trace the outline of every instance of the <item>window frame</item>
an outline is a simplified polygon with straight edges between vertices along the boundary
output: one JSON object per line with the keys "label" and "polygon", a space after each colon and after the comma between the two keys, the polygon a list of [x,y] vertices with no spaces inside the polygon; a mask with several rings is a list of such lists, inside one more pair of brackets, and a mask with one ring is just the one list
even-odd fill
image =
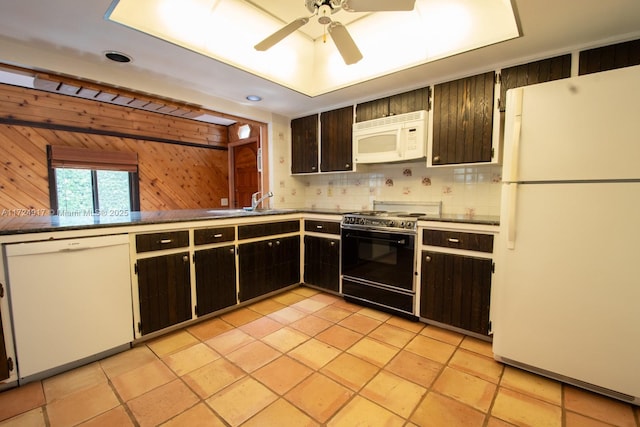
{"label": "window frame", "polygon": [[97,170],[123,171],[129,172],[129,191],[131,211],[140,211],[139,177],[137,157],[137,153],[94,150],[83,148],[47,145],[47,160],[49,184],[50,207],[53,212],[58,212],[57,184],[55,168],[87,169],[91,170],[91,182],[94,211],[99,208]]}

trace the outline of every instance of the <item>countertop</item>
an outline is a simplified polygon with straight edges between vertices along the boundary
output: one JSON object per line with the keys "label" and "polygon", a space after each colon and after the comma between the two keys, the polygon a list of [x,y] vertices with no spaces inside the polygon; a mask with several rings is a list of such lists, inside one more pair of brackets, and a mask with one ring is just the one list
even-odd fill
{"label": "countertop", "polygon": [[[299,209],[275,209],[248,211],[240,209],[208,209],[126,212],[114,212],[103,215],[44,215],[49,211],[37,210],[4,211],[0,217],[0,235],[10,235],[30,233],[89,229],[133,225],[144,225],[232,218],[243,218],[273,215],[302,214],[340,215],[350,212],[339,210],[303,208]],[[483,216],[475,216],[471,218],[464,215],[443,215],[439,217],[422,217],[417,219],[424,220],[457,223],[464,223],[490,225],[499,225],[499,217]]]}

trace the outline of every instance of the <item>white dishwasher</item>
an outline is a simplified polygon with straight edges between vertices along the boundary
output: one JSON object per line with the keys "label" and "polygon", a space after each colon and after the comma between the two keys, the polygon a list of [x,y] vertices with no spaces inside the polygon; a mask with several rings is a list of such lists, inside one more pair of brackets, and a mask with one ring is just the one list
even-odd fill
{"label": "white dishwasher", "polygon": [[44,377],[62,370],[90,357],[124,349],[133,339],[133,324],[129,253],[129,239],[127,235],[104,236],[22,243],[5,245],[5,254],[8,267],[7,271],[19,381],[24,382]]}

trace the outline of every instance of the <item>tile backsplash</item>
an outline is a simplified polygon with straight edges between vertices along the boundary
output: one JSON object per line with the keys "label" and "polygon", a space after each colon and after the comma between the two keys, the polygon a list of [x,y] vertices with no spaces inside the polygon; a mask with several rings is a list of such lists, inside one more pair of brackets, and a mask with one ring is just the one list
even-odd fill
{"label": "tile backsplash", "polygon": [[372,209],[374,200],[382,201],[423,202],[442,201],[442,213],[468,216],[481,215],[499,216],[502,166],[496,165],[480,165],[464,167],[446,167],[426,168],[426,161],[386,164],[358,165],[357,172],[334,173],[303,175],[291,175],[290,123],[286,117],[274,116],[273,138],[270,147],[270,188],[273,192],[272,205],[276,208],[312,208],[350,210],[355,211]]}
{"label": "tile backsplash", "polygon": [[272,188],[276,196],[277,208],[320,208],[350,210],[363,210],[372,209],[374,200],[385,201],[442,201],[442,213],[447,214],[461,214],[471,217],[475,215],[499,215],[500,207],[500,194],[501,166],[483,165],[468,167],[454,167],[426,168],[425,163],[406,163],[370,165],[359,167],[358,172],[280,177]]}

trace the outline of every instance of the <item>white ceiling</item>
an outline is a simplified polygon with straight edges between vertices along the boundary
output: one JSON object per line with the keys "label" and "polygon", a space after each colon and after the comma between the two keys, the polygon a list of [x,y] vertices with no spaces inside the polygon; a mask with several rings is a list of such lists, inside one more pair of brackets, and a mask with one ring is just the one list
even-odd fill
{"label": "white ceiling", "polygon": [[[520,25],[522,37],[415,67],[314,97],[307,96],[228,65],[106,20],[104,16],[112,0],[60,0],[52,1],[30,0],[2,0],[0,18],[0,63],[9,64],[83,78],[116,86],[194,103],[210,109],[256,120],[270,121],[272,113],[290,117],[297,117],[440,82],[455,78],[566,52],[640,37],[640,0],[512,0]],[[250,1],[268,10],[286,22],[293,19],[286,12],[293,9],[300,10],[303,0]],[[131,64],[118,64],[104,59],[103,53],[111,50],[122,51],[135,58]],[[250,103],[244,99],[249,94],[258,94],[264,99],[259,103]],[[260,40],[265,36],[259,33],[255,39]]]}

